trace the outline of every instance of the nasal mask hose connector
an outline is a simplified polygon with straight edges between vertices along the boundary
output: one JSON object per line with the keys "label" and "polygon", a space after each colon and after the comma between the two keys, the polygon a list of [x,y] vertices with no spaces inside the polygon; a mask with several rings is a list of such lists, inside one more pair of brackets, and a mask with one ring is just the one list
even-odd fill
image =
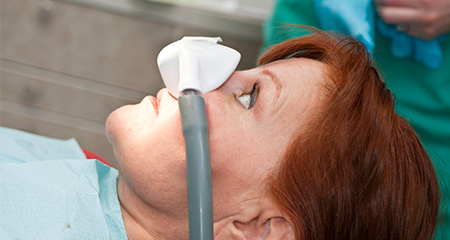
{"label": "nasal mask hose connector", "polygon": [[211,173],[211,167],[208,134],[208,124],[204,99],[201,95],[220,87],[234,71],[240,59],[240,53],[233,49],[217,44],[222,39],[205,37],[185,37],[180,40],[169,45],[162,49],[157,60],[161,75],[171,95],[178,99],[186,150],[189,214],[189,235],[192,240],[213,240],[213,215]]}

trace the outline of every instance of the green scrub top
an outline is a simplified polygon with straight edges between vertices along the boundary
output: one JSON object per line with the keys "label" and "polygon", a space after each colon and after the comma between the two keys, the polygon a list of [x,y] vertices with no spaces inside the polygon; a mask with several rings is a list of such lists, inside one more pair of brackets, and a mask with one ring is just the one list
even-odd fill
{"label": "green scrub top", "polygon": [[[396,111],[411,123],[417,133],[434,164],[438,176],[443,198],[441,208],[440,224],[437,231],[436,239],[450,239],[450,211],[449,207],[450,201],[450,42],[449,37],[441,44],[443,59],[441,66],[437,69],[430,69],[415,61],[411,58],[402,59],[396,58],[391,54],[391,40],[384,37],[376,30],[375,35],[375,47],[373,55],[375,63],[388,86],[395,95]],[[264,28],[264,49],[274,44],[306,34],[308,32],[292,30],[291,26],[299,24],[320,27],[315,11],[313,0],[277,0],[273,14],[266,22]]]}

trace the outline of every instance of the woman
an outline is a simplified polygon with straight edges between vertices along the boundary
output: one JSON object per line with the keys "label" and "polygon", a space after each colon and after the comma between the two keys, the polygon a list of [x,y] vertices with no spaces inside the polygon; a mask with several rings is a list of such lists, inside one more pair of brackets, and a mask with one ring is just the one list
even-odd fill
{"label": "woman", "polygon": [[[364,47],[351,39],[341,39],[319,32],[305,37],[284,42],[267,51],[259,60],[260,67],[246,71],[236,72],[218,89],[204,95],[209,122],[214,210],[215,239],[430,239],[436,223],[439,204],[439,188],[434,170],[422,146],[409,124],[395,113],[393,98],[380,79]],[[165,90],[161,90],[156,99],[147,96],[140,104],[124,106],[113,112],[108,118],[106,125],[107,135],[114,148],[116,160],[113,164],[119,171],[116,195],[110,194],[108,199],[112,203],[103,208],[110,209],[107,224],[120,228],[122,221],[112,209],[118,205],[111,196],[117,196],[128,239],[188,239],[187,191],[184,147],[177,101]],[[107,191],[115,193],[113,187]]]}

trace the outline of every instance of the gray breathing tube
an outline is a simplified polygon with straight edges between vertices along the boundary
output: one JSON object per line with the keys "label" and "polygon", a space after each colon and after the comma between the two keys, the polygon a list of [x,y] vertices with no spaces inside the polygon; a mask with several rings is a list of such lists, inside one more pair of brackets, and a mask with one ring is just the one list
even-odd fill
{"label": "gray breathing tube", "polygon": [[187,166],[188,186],[189,218],[190,239],[197,239],[208,240],[213,239],[213,218],[212,195],[211,172],[210,156],[208,134],[209,131],[204,100],[202,96],[197,95],[191,91],[185,91],[178,99],[180,110],[182,125],[182,129],[185,141]]}
{"label": "gray breathing tube", "polygon": [[240,54],[236,50],[217,44],[222,39],[218,38],[196,37],[184,37],[184,38],[165,47],[160,53],[157,60],[161,75],[170,93],[178,99],[181,118],[183,135],[185,140],[187,168],[188,196],[189,210],[189,237],[193,240],[212,240],[214,235],[213,224],[213,210],[210,155],[208,135],[209,131],[204,98],[201,95],[217,88],[225,82],[235,69],[240,59]]}

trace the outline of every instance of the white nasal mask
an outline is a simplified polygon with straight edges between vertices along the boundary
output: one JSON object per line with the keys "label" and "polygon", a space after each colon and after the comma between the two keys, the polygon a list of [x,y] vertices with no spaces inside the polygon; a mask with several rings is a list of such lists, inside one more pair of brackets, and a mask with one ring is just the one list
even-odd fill
{"label": "white nasal mask", "polygon": [[240,60],[241,56],[239,52],[231,48],[219,44],[217,43],[223,41],[218,37],[214,38],[210,37],[183,37],[182,39],[171,44],[163,48],[157,57],[157,61],[160,72],[164,82],[170,93],[177,99],[183,91],[187,89],[191,89],[203,94],[211,91],[221,86],[235,70]]}

